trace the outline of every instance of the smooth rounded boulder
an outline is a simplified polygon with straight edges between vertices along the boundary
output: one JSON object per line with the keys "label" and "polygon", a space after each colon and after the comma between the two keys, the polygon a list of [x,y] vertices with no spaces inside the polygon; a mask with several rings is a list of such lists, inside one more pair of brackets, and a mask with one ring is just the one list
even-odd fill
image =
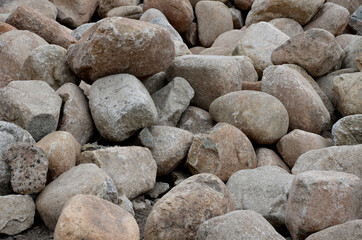
{"label": "smooth rounded boulder", "polygon": [[95,25],[91,27],[77,44],[73,44],[68,50],[67,60],[69,65],[75,74],[82,79],[91,83],[100,78],[109,75],[121,73],[128,73],[138,77],[146,77],[165,70],[171,64],[175,54],[174,45],[169,34],[166,30],[159,26],[149,23],[131,19],[116,17],[112,17],[98,21]]}
{"label": "smooth rounded boulder", "polygon": [[210,114],[216,122],[226,122],[238,128],[251,140],[261,144],[272,144],[276,142],[287,133],[289,122],[288,112],[281,102],[276,98],[268,94],[262,92],[246,90],[229,93],[213,101],[210,107]]}

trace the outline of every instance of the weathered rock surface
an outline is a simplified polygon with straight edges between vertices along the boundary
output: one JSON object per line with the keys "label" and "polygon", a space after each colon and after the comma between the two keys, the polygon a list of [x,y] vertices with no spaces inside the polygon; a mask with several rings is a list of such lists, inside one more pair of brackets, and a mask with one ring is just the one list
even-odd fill
{"label": "weathered rock surface", "polygon": [[212,218],[204,222],[199,228],[196,236],[196,240],[211,240],[232,239],[249,240],[253,239],[264,240],[285,240],[261,215],[256,212],[247,210],[240,210],[238,211],[233,211],[224,215]]}
{"label": "weathered rock surface", "polygon": [[55,229],[58,219],[65,204],[69,200],[74,196],[78,194],[93,195],[112,202],[116,204],[118,201],[118,197],[117,190],[112,180],[104,171],[93,164],[82,164],[72,168],[58,177],[58,178],[49,184],[45,188],[38,197],[36,201],[36,205],[37,211],[45,224],[52,231]]}
{"label": "weathered rock surface", "polygon": [[35,211],[35,205],[33,199],[28,195],[9,195],[5,196],[0,196],[0,213],[1,211],[0,220],[0,233],[8,235],[14,235],[19,233],[29,228],[33,225],[34,221]]}
{"label": "weathered rock surface", "polygon": [[172,64],[168,69],[166,73],[168,79],[170,80],[178,76],[187,80],[195,92],[195,95],[191,102],[195,106],[208,110],[211,103],[217,98],[227,93],[235,91],[241,90],[241,81],[257,81],[257,75],[251,60],[247,57],[243,56],[234,57],[220,56],[203,56],[191,55],[189,56],[183,56],[175,58]]}
{"label": "weathered rock surface", "polygon": [[267,22],[277,28],[281,31],[287,35],[291,38],[299,34],[304,32],[303,27],[296,21],[290,18],[277,18]]}
{"label": "weathered rock surface", "polygon": [[18,30],[16,28],[11,25],[4,22],[0,22],[0,35],[6,32],[14,30]]}
{"label": "weathered rock surface", "polygon": [[[210,114],[216,122],[225,122],[233,125],[241,130],[251,140],[261,144],[272,144],[276,142],[287,133],[289,122],[288,113],[286,109],[280,101],[271,95],[261,92],[245,90],[243,91],[238,91],[227,94],[215,100],[210,107]],[[254,107],[258,105],[258,109]]]}
{"label": "weathered rock surface", "polygon": [[120,142],[126,139],[135,133],[135,131],[144,127],[148,127],[156,123],[158,116],[156,108],[151,97],[146,89],[136,77],[128,74],[117,74],[98,79],[92,86],[90,90],[89,101],[90,110],[96,126],[102,137],[108,140],[116,142]]}
{"label": "weathered rock surface", "polygon": [[149,76],[164,70],[170,65],[175,55],[174,45],[167,31],[161,27],[156,25],[131,19],[112,17],[100,21],[90,28],[79,42],[70,47],[68,53],[68,62],[71,68],[80,78],[91,83],[100,78],[108,75],[122,73],[128,73],[140,77],[144,77]]}
{"label": "weathered rock surface", "polygon": [[103,18],[107,17],[107,13],[111,10],[118,7],[123,6],[135,6],[141,1],[137,0],[99,0],[98,9],[97,11],[99,16],[102,18]]}
{"label": "weathered rock surface", "polygon": [[232,16],[233,24],[234,29],[241,29],[244,25],[244,21],[241,11],[237,9],[233,8],[229,8],[229,12],[230,11]]}
{"label": "weathered rock surface", "polygon": [[17,124],[29,132],[33,137],[37,141],[47,134],[57,129],[58,122],[61,105],[61,99],[49,85],[43,81],[37,81],[33,80],[31,81],[13,81],[4,88],[0,88],[0,119]]}
{"label": "weathered rock surface", "polygon": [[13,79],[9,76],[0,72],[0,88],[6,87],[12,80],[13,82]]}
{"label": "weathered rock surface", "polygon": [[295,36],[273,51],[271,58],[272,64],[278,65],[287,63],[296,64],[303,68],[313,77],[320,77],[331,71],[339,69],[344,57],[344,52],[331,33],[323,29],[311,29]]}
{"label": "weathered rock surface", "polygon": [[200,108],[194,107],[195,106],[190,106],[186,108],[186,109],[183,113],[180,120],[177,125],[177,127],[191,132],[194,134],[203,133],[207,131],[213,127],[214,126],[214,122],[210,114],[206,111]]}
{"label": "weathered rock surface", "polygon": [[345,0],[326,0],[326,2],[331,2],[342,6],[349,10],[349,11],[351,14],[359,7],[362,2],[359,0],[355,1]]}
{"label": "weathered rock surface", "polygon": [[258,148],[255,150],[257,159],[257,167],[268,166],[277,166],[281,168],[282,168],[289,173],[290,173],[290,169],[287,165],[276,153],[276,152],[271,149],[262,147],[263,148]]}
{"label": "weathered rock surface", "polygon": [[12,0],[10,1],[2,1],[2,4],[0,8],[0,15],[4,14],[8,16],[16,10],[19,6],[23,6],[34,9],[35,10],[39,12],[43,15],[53,20],[55,20],[58,12],[56,7],[48,0]]}
{"label": "weathered rock surface", "polygon": [[362,144],[362,114],[355,114],[357,115],[353,115],[347,116],[342,118],[333,125],[332,132],[334,144],[338,146],[343,145],[353,145]]}
{"label": "weathered rock surface", "polygon": [[187,157],[186,165],[193,174],[204,173],[213,173],[225,182],[229,179],[231,175],[239,170],[255,168],[257,166],[256,155],[251,143],[244,133],[237,128],[227,123],[219,123],[203,134],[195,135]]}
{"label": "weathered rock surface", "polygon": [[76,165],[76,161],[79,156],[81,152],[81,146],[78,142],[70,133],[62,131],[55,131],[43,137],[40,141],[34,145],[42,149],[49,162],[49,175],[51,180],[53,180]]}
{"label": "weathered rock surface", "polygon": [[141,141],[142,144],[150,150],[155,161],[157,165],[157,175],[162,176],[168,174],[174,170],[182,161],[187,154],[193,139],[193,133],[175,127],[165,126],[152,126],[152,127],[143,129],[138,137]]}
{"label": "weathered rock surface", "polygon": [[362,225],[362,220],[355,220],[353,221],[348,221],[348,222],[330,227],[318,232],[313,234],[306,238],[306,240],[318,240],[322,239],[337,240],[358,240],[362,238],[362,231],[361,233]]}
{"label": "weathered rock surface", "polygon": [[360,72],[362,72],[362,52],[355,58],[354,62],[355,66],[359,69]]}
{"label": "weathered rock surface", "polygon": [[342,63],[342,68],[356,68],[355,64],[354,63],[355,58],[362,52],[362,37],[359,38],[355,40],[350,44],[346,47],[344,48],[345,56]]}
{"label": "weathered rock surface", "polygon": [[127,240],[139,240],[139,228],[136,221],[130,213],[118,206],[100,198],[93,196],[82,195],[81,194],[73,196],[64,207],[58,221],[54,234],[54,240],[61,240],[92,239]]}
{"label": "weathered rock surface", "polygon": [[72,36],[77,40],[80,40],[86,32],[88,30],[97,23],[86,23],[84,24],[83,24],[78,27],[71,32]]}
{"label": "weathered rock surface", "polygon": [[362,33],[362,9],[361,4],[358,9],[350,16],[348,25],[355,31],[356,31],[358,35],[361,35]]}
{"label": "weathered rock surface", "polygon": [[212,48],[216,47],[227,48],[231,50],[229,51],[232,51],[243,35],[245,31],[245,28],[242,29],[244,30],[231,30],[223,33],[218,36],[215,40],[212,46],[211,45]]}
{"label": "weathered rock surface", "polygon": [[75,84],[79,84],[80,80],[76,77],[69,67],[66,60],[67,50],[57,45],[44,45],[33,49],[25,61],[21,70],[20,79],[25,80],[42,80],[46,82],[55,90],[59,88],[64,84],[70,82]]}
{"label": "weathered rock surface", "polygon": [[361,164],[362,158],[362,146],[360,143],[359,145],[349,146],[336,146],[315,150],[310,151],[303,154],[298,158],[292,170],[292,174],[298,174],[303,172],[315,170],[320,171],[329,171],[344,172],[348,173],[353,174],[361,178],[362,176],[362,168]]}
{"label": "weathered rock surface", "polygon": [[166,16],[159,10],[155,8],[152,8],[145,10],[143,14],[140,18],[140,21],[144,21],[149,22],[153,19],[157,18],[161,18],[167,21],[168,23],[168,20]]}
{"label": "weathered rock surface", "polygon": [[121,6],[111,10],[107,13],[107,17],[123,17],[127,18],[134,19],[138,20],[141,16],[143,14],[143,10],[142,7],[138,6]]}
{"label": "weathered rock surface", "polygon": [[156,92],[168,84],[165,72],[160,72],[156,74],[155,74],[152,76],[147,78],[147,79],[141,81],[151,95]]}
{"label": "weathered rock surface", "polygon": [[234,210],[234,205],[227,188],[223,182],[219,178],[212,174],[203,173],[193,176],[183,181],[178,185],[173,188],[156,203],[147,219],[145,230],[145,240],[167,239],[171,240],[190,240],[195,239],[198,227],[206,220],[214,217],[222,215]]}
{"label": "weathered rock surface", "polygon": [[149,21],[151,23],[162,27],[169,32],[170,36],[172,41],[176,41],[183,42],[183,40],[179,33],[178,33],[168,21],[167,19],[161,18],[154,18]]}
{"label": "weathered rock surface", "polygon": [[339,43],[342,48],[343,49],[344,49],[353,42],[353,41],[358,39],[362,37],[362,36],[351,34],[343,34],[336,36],[335,40]]}
{"label": "weathered rock surface", "polygon": [[233,174],[228,181],[227,184],[231,196],[235,204],[235,209],[240,210],[251,210],[259,213],[275,227],[283,226],[285,222],[285,211],[289,192],[294,176],[277,166],[263,166],[255,169],[247,170],[241,170]]}
{"label": "weathered rock surface", "polygon": [[304,239],[309,235],[329,227],[353,220],[358,219],[360,213],[361,201],[361,180],[354,175],[345,173],[322,171],[311,171],[297,175],[294,179],[290,191],[286,211],[286,225],[294,240]]}

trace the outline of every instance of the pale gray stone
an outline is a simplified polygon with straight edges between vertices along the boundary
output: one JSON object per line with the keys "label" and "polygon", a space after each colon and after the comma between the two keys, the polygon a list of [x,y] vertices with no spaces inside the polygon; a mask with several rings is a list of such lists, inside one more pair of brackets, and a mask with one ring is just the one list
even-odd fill
{"label": "pale gray stone", "polygon": [[332,131],[333,139],[334,142],[336,146],[343,145],[353,145],[362,144],[362,114],[357,114],[348,116],[342,118],[337,122],[333,125]]}

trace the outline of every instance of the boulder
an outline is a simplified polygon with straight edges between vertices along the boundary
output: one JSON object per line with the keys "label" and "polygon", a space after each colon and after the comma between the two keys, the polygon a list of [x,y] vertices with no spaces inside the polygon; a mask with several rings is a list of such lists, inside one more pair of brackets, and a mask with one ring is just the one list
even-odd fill
{"label": "boulder", "polygon": [[343,145],[353,145],[362,144],[362,114],[357,114],[348,116],[342,118],[333,125],[332,132],[334,144],[338,146]]}
{"label": "boulder", "polygon": [[277,28],[291,38],[299,34],[304,32],[303,27],[296,21],[290,18],[277,18],[267,22]]}
{"label": "boulder", "polygon": [[197,45],[199,41],[198,39],[197,24],[198,23],[192,22],[189,27],[187,31],[184,34],[184,38],[189,45],[189,46],[193,47]]}
{"label": "boulder", "polygon": [[168,23],[168,20],[164,13],[159,10],[155,8],[150,8],[146,10],[144,10],[144,13],[142,15],[139,20],[142,21],[150,22],[153,19],[157,18],[161,18],[167,21]]}
{"label": "boulder", "polygon": [[199,55],[212,55],[227,56],[231,56],[232,54],[230,49],[229,48],[221,47],[210,47],[212,48],[207,48],[200,52]]}
{"label": "boulder", "polygon": [[177,32],[169,22],[167,19],[161,18],[154,18],[147,22],[163,27],[168,33],[169,31],[170,36],[172,41],[176,41],[183,42],[183,40],[179,33]]}
{"label": "boulder", "polygon": [[18,30],[16,28],[11,25],[4,22],[0,22],[0,35],[6,32],[14,30]]}
{"label": "boulder", "polygon": [[357,68],[357,67],[354,63],[355,58],[362,52],[362,37],[359,37],[359,38],[350,43],[348,46],[344,48],[345,56],[342,63],[342,68]]}
{"label": "boulder", "polygon": [[354,62],[355,66],[359,69],[360,72],[362,72],[362,52],[355,58]]}
{"label": "boulder", "polygon": [[346,116],[356,114],[362,114],[362,94],[361,96],[362,88],[362,72],[356,72],[358,73],[343,74],[338,76],[334,78],[334,96],[336,103],[336,109],[340,112],[342,116]]}
{"label": "boulder", "polygon": [[155,74],[148,78],[142,81],[143,84],[151,95],[156,92],[168,84],[165,72],[160,72],[156,74]]}
{"label": "boulder", "polygon": [[214,122],[210,114],[206,111],[200,108],[192,106],[190,106],[186,108],[186,109],[183,113],[180,120],[177,125],[177,127],[191,132],[194,134],[203,133],[207,131],[213,127],[214,126]]}
{"label": "boulder", "polygon": [[78,27],[71,32],[71,34],[76,40],[80,40],[86,32],[87,31],[93,26],[97,23],[86,23],[84,24],[83,24]]}
{"label": "boulder", "polygon": [[9,76],[0,72],[0,88],[6,87],[12,80],[13,82],[13,79]]}
{"label": "boulder", "polygon": [[335,240],[358,240],[362,238],[362,232],[361,234],[362,224],[362,220],[358,219],[360,220],[355,220],[346,222],[341,224],[330,227],[316,233],[311,234],[310,236],[305,239],[307,240],[318,240],[322,239]]}
{"label": "boulder", "polygon": [[362,9],[361,4],[358,9],[350,16],[348,25],[355,31],[356,31],[358,35],[361,35],[362,33]]}
{"label": "boulder", "polygon": [[98,8],[97,12],[100,17],[103,18],[107,17],[107,13],[111,10],[118,7],[123,6],[137,6],[137,3],[138,5],[140,1],[138,0],[99,0]]}
{"label": "boulder", "polygon": [[3,13],[7,15],[9,15],[15,11],[19,6],[24,6],[30,8],[39,12],[43,15],[53,20],[56,20],[57,15],[58,11],[56,7],[48,0],[13,0],[9,1],[2,1],[2,4],[0,8],[0,14]]}
{"label": "boulder", "polygon": [[289,173],[291,172],[290,169],[284,161],[278,156],[276,152],[271,149],[262,147],[260,148],[255,149],[257,161],[257,167],[268,166],[277,166],[281,168],[282,168]]}
{"label": "boulder", "polygon": [[232,51],[239,41],[245,32],[245,28],[242,29],[244,30],[231,30],[223,33],[218,36],[215,40],[211,47],[214,48],[216,47],[227,48],[231,51]]}
{"label": "boulder", "polygon": [[345,0],[326,0],[326,2],[331,2],[342,6],[349,10],[350,14],[351,14],[360,6],[361,2],[360,0],[355,1]]}
{"label": "boulder", "polygon": [[229,12],[230,11],[232,16],[233,24],[234,29],[241,29],[244,25],[244,21],[241,11],[237,9],[233,8],[229,8]]}
{"label": "boulder", "polygon": [[342,49],[344,49],[353,42],[353,41],[358,39],[362,37],[362,36],[351,34],[343,34],[336,36],[336,40],[340,45]]}
{"label": "boulder", "polygon": [[121,7],[114,8],[107,13],[107,17],[124,17],[138,20],[141,16],[143,14],[143,10],[142,7],[138,6],[119,6]]}

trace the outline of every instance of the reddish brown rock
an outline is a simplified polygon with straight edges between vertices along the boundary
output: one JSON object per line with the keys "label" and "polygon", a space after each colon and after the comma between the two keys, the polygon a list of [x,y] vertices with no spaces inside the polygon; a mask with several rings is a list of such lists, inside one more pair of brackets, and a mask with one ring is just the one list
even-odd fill
{"label": "reddish brown rock", "polygon": [[262,91],[261,88],[261,86],[262,82],[260,81],[256,81],[258,82],[242,82],[242,88],[243,90],[247,90]]}
{"label": "reddish brown rock", "polygon": [[335,225],[341,224],[348,221],[358,219],[360,213],[362,186],[360,178],[354,175],[345,173],[324,171],[310,171],[297,175],[294,179],[290,191],[286,211],[286,225],[293,239],[297,240],[304,239],[311,234]]}
{"label": "reddish brown rock", "polygon": [[269,24],[271,24],[287,35],[291,38],[299,34],[304,32],[303,27],[296,21],[290,18],[277,18],[270,21],[269,20]]}
{"label": "reddish brown rock", "polygon": [[255,0],[235,0],[233,1],[237,7],[243,10],[248,10],[252,7],[252,3],[253,4]]}
{"label": "reddish brown rock", "polygon": [[11,25],[4,22],[0,22],[0,35],[6,32],[14,30],[18,30],[16,28]]}
{"label": "reddish brown rock", "polygon": [[233,29],[233,22],[231,13],[225,4],[221,3],[217,1],[202,1],[197,4],[195,8],[195,12],[198,22],[198,34],[199,40],[202,46],[206,47],[210,47],[218,36],[223,33],[229,31]]}
{"label": "reddish brown rock", "polygon": [[288,166],[292,168],[297,160],[299,156],[311,150],[319,149],[328,147],[333,145],[332,142],[317,134],[312,133],[304,131],[299,129],[295,129],[280,139],[280,140],[277,144],[277,148],[279,153],[280,153],[284,160],[288,165]]}
{"label": "reddish brown rock", "polygon": [[184,33],[184,37],[186,41],[186,42],[190,44],[190,46],[195,46],[197,45],[199,40],[198,39],[197,23],[193,22],[192,22],[189,27],[187,31]]}
{"label": "reddish brown rock", "polygon": [[219,123],[203,134],[195,135],[187,157],[186,165],[193,174],[204,173],[211,173],[217,175],[222,181],[226,182],[233,173],[242,169],[250,169],[255,168],[257,164],[255,152],[251,143],[244,133],[237,128],[227,123]]}
{"label": "reddish brown rock", "polygon": [[334,35],[338,35],[344,30],[348,23],[349,17],[349,11],[345,8],[339,5],[332,3],[326,2],[328,3],[323,4],[322,8],[319,11],[308,24],[304,26],[304,31],[308,30],[312,28],[319,28],[324,29],[328,31]]}
{"label": "reddish brown rock", "polygon": [[277,166],[282,168],[288,172],[289,173],[290,173],[290,169],[282,159],[272,150],[268,148],[257,148],[255,152],[256,152],[257,162],[257,167],[268,166]]}
{"label": "reddish brown rock", "polygon": [[70,45],[76,43],[77,41],[64,27],[54,20],[48,18],[44,16],[40,13],[30,8],[24,7],[20,7],[7,18],[7,22],[13,26],[21,30],[27,30],[35,33],[51,44],[55,44],[68,49]]}
{"label": "reddish brown rock", "polygon": [[227,188],[223,182],[219,178],[212,174],[203,173],[191,177],[183,181],[173,188],[156,203],[148,217],[146,223],[144,240],[157,240],[161,239],[168,240],[191,240],[195,239],[198,227],[206,220],[214,217],[222,215],[234,210],[234,204]]}
{"label": "reddish brown rock", "polygon": [[107,17],[107,13],[111,10],[118,7],[125,6],[137,6],[137,4],[141,1],[137,0],[99,0],[98,9],[97,11],[99,16],[102,18],[103,18]]}
{"label": "reddish brown rock", "polygon": [[78,194],[71,198],[67,204],[64,207],[60,216],[54,232],[54,240],[69,240],[88,239],[99,240],[103,239],[112,240],[140,240],[139,229],[136,221],[132,215],[120,207],[98,197]]}
{"label": "reddish brown rock", "polygon": [[362,220],[358,219],[360,220],[348,221],[348,222],[330,227],[318,232],[313,234],[306,238],[306,240],[319,240],[323,239],[334,240],[360,240],[362,237]]}
{"label": "reddish brown rock", "polygon": [[344,52],[331,33],[323,29],[311,29],[295,36],[273,51],[271,58],[272,64],[278,65],[286,63],[297,64],[303,68],[313,77],[317,77],[322,76],[331,71],[340,69],[344,56]]}
{"label": "reddish brown rock", "polygon": [[72,45],[68,52],[68,62],[72,70],[85,81],[92,82],[102,77],[119,73],[128,73],[140,77],[144,77],[152,75],[166,69],[172,61],[175,55],[174,45],[168,32],[161,27],[153,24],[135,20],[123,18],[113,17],[97,22],[77,44]]}
{"label": "reddish brown rock", "polygon": [[13,79],[9,76],[0,72],[0,88],[6,87],[12,80],[13,82]]}
{"label": "reddish brown rock", "polygon": [[189,0],[145,0],[143,7],[144,11],[149,10],[147,9],[154,8],[160,10],[167,18],[171,25],[180,33],[186,32],[194,18],[193,14],[193,10]]}

